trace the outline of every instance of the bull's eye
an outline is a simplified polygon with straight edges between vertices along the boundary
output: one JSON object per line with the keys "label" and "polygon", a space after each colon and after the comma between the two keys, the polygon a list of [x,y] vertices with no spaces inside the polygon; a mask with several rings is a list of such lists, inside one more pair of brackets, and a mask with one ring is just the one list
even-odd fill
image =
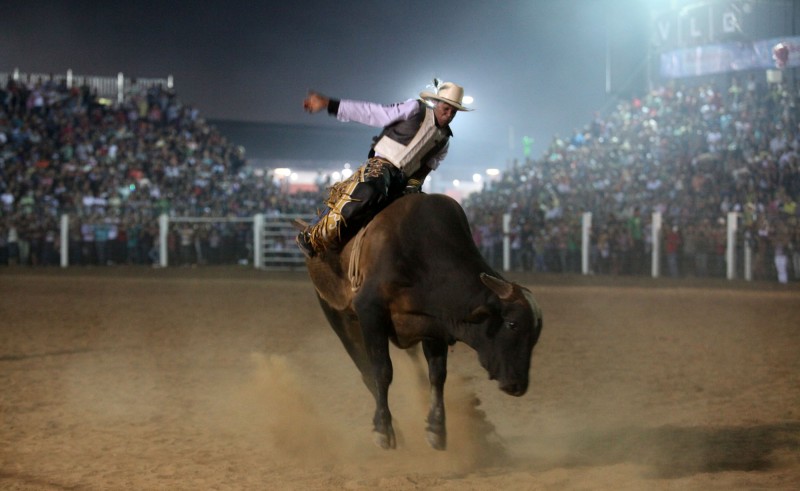
{"label": "bull's eye", "polygon": [[506,321],[504,326],[513,331],[515,331],[518,329],[516,325],[516,323],[510,321]]}

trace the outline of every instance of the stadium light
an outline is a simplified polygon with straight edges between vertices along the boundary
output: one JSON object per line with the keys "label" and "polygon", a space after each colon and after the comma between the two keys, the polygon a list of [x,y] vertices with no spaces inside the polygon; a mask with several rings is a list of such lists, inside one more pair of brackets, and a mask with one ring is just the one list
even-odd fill
{"label": "stadium light", "polygon": [[500,173],[499,169],[495,168],[490,168],[485,171],[488,176],[493,176],[491,177],[498,176]]}

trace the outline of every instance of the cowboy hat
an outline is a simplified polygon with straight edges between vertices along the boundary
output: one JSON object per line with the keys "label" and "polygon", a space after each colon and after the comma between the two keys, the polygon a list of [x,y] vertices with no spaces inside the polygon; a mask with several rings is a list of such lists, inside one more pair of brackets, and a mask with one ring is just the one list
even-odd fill
{"label": "cowboy hat", "polygon": [[424,100],[432,100],[444,102],[454,107],[460,111],[469,111],[473,110],[462,105],[464,91],[462,87],[451,82],[443,82],[435,85],[436,90],[435,94],[430,92],[424,91],[420,93],[420,98]]}

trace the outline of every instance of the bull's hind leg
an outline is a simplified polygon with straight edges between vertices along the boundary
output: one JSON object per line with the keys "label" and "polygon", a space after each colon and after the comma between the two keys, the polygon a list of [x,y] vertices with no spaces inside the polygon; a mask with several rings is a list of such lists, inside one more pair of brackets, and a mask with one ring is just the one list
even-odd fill
{"label": "bull's hind leg", "polygon": [[447,372],[447,343],[431,340],[423,340],[423,350],[428,363],[429,379],[431,387],[431,399],[429,412],[427,417],[426,436],[429,445],[436,450],[445,450],[447,442],[445,410],[443,393]]}
{"label": "bull's hind leg", "polygon": [[392,417],[388,404],[388,390],[393,378],[393,368],[389,352],[389,341],[387,330],[390,323],[388,315],[383,309],[357,301],[356,308],[361,326],[365,347],[372,366],[375,387],[374,391],[376,406],[373,422],[374,435],[376,444],[382,448],[387,449],[396,448],[396,438],[392,423]]}

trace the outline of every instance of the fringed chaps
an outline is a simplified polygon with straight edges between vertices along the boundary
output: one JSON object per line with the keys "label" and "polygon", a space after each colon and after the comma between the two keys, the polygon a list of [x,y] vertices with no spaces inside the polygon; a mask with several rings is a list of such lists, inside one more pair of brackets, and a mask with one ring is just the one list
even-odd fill
{"label": "fringed chaps", "polygon": [[337,247],[341,242],[343,237],[354,234],[402,191],[405,179],[401,171],[388,161],[378,158],[370,158],[348,178],[331,186],[329,196],[325,203],[327,207],[320,215],[318,221],[308,229],[309,241],[317,254],[330,247]]}

